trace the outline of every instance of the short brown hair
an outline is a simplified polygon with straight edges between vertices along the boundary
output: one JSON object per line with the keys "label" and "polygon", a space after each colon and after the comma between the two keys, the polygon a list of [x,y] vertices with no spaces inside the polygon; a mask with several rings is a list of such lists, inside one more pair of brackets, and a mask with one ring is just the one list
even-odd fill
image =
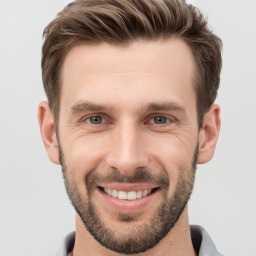
{"label": "short brown hair", "polygon": [[42,49],[42,75],[44,87],[55,121],[58,119],[61,89],[61,70],[65,57],[71,48],[79,44],[106,42],[112,44],[118,44],[125,45],[135,40],[139,39],[152,40],[174,36],[182,39],[189,45],[193,52],[197,69],[195,85],[197,96],[197,110],[199,127],[202,127],[203,116],[214,102],[216,98],[219,85],[222,62],[221,55],[222,41],[207,27],[207,21],[199,10],[195,7],[186,3],[185,0],[76,0],[65,7],[58,15],[45,29],[43,35],[45,39]]}

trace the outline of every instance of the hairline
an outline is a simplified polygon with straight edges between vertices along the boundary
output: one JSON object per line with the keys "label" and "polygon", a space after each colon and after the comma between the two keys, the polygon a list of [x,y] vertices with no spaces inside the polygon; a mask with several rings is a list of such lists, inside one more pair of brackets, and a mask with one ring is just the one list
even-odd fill
{"label": "hairline", "polygon": [[206,110],[201,117],[200,115],[198,105],[199,104],[198,100],[198,86],[201,80],[199,68],[195,54],[192,47],[188,42],[185,37],[176,34],[171,34],[167,36],[163,35],[155,38],[144,38],[140,37],[133,39],[129,40],[125,43],[117,42],[109,42],[105,40],[98,40],[92,41],[78,40],[68,48],[62,58],[62,61],[59,70],[59,78],[57,82],[57,86],[59,87],[59,92],[58,92],[56,104],[52,107],[51,106],[51,111],[53,115],[55,124],[58,127],[60,113],[61,99],[62,89],[64,80],[63,75],[63,67],[67,57],[71,50],[78,46],[83,45],[93,45],[97,46],[103,43],[106,43],[110,45],[120,47],[125,47],[123,48],[129,47],[132,43],[140,41],[148,42],[152,42],[161,40],[165,41],[171,38],[181,39],[189,48],[193,56],[194,70],[192,78],[192,86],[194,87],[196,98],[196,108],[198,127],[200,129],[202,125],[202,120]]}

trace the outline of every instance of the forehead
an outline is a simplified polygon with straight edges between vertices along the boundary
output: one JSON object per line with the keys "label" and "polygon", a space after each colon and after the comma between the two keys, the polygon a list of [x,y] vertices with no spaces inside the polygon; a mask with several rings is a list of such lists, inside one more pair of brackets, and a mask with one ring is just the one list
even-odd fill
{"label": "forehead", "polygon": [[184,100],[187,96],[195,98],[195,91],[193,85],[195,70],[195,65],[192,52],[188,45],[181,39],[171,38],[167,39],[154,41],[135,41],[126,46],[112,45],[105,43],[86,45],[80,45],[73,47],[67,55],[65,59],[62,71],[62,81],[61,104],[70,105],[81,100],[95,101],[100,105],[103,100],[105,104],[113,103],[113,99],[130,104],[138,104],[138,100],[143,104],[142,97],[151,101],[163,100],[167,101],[171,99],[178,101]]}

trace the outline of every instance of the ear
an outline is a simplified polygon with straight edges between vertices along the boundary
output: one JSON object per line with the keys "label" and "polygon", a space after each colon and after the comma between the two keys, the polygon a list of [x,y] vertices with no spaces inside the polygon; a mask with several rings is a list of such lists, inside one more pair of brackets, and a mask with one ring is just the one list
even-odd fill
{"label": "ear", "polygon": [[39,104],[38,111],[38,118],[40,129],[41,135],[43,142],[48,154],[49,159],[54,163],[56,164],[60,164],[59,159],[58,147],[58,143],[56,135],[55,126],[53,119],[52,113],[51,111],[48,103],[44,101]]}
{"label": "ear", "polygon": [[199,152],[197,162],[198,164],[202,164],[207,162],[210,161],[213,156],[217,142],[219,134],[221,122],[220,115],[220,108],[217,104],[213,104],[208,112],[204,115],[203,126],[200,131],[199,136]]}

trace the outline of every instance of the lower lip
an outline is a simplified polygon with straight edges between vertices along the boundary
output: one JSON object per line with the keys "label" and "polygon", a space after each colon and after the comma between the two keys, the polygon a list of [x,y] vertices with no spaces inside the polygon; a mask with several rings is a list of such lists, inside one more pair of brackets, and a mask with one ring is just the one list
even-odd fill
{"label": "lower lip", "polygon": [[111,208],[120,212],[129,212],[141,210],[150,204],[153,200],[156,195],[159,191],[159,189],[156,190],[147,196],[139,199],[131,200],[123,200],[110,196],[103,191],[99,188],[97,190],[103,200],[103,202],[107,204],[107,206]]}

